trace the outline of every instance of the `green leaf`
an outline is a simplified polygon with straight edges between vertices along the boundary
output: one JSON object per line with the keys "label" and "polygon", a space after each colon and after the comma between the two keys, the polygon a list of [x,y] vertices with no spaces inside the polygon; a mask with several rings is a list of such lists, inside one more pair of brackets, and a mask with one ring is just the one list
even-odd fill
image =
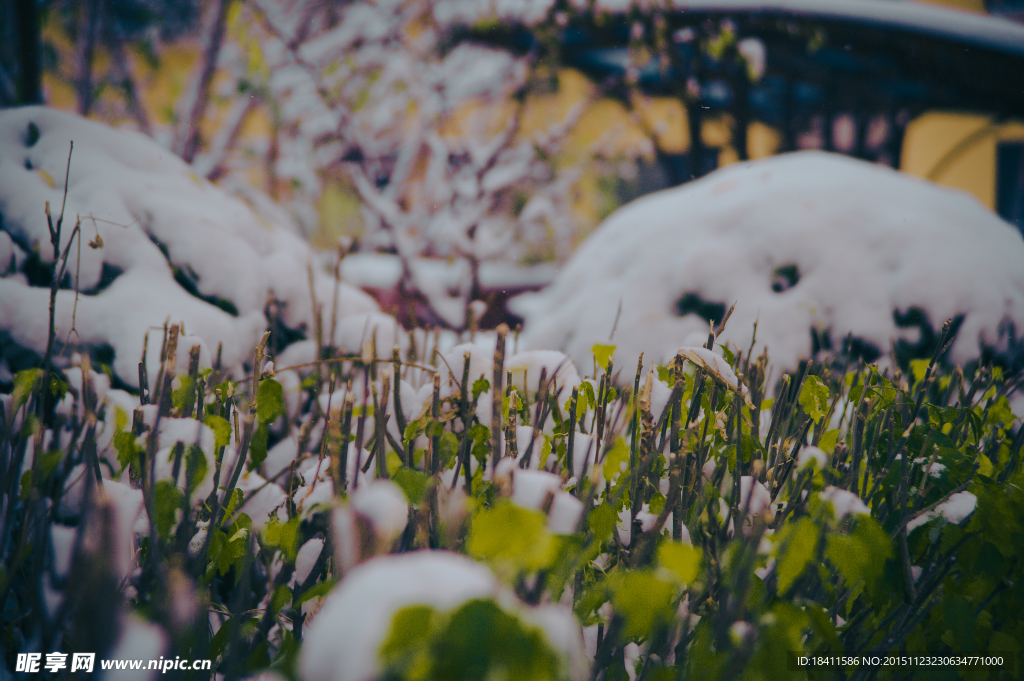
{"label": "green leaf", "polygon": [[610,481],[614,476],[623,470],[623,465],[629,463],[629,448],[622,437],[617,437],[613,446],[606,455],[603,464],[603,474],[605,479]]}
{"label": "green leaf", "polygon": [[329,594],[332,590],[336,583],[336,579],[328,579],[314,585],[305,591],[299,598],[298,603],[301,605],[311,600],[320,598]]}
{"label": "green leaf", "polygon": [[612,538],[612,533],[615,529],[617,520],[617,515],[612,507],[604,503],[594,506],[588,517],[588,524],[591,532],[595,540],[599,543],[604,543]]}
{"label": "green leaf", "polygon": [[659,546],[657,556],[658,566],[666,569],[679,579],[684,584],[692,584],[698,576],[703,553],[699,548],[673,541],[666,541]]}
{"label": "green leaf", "polygon": [[617,575],[612,588],[612,603],[616,610],[623,615],[625,622],[623,637],[628,640],[636,640],[651,636],[656,625],[670,621],[674,614],[672,603],[675,590],[672,584],[661,579],[648,570],[639,570]]}
{"label": "green leaf", "polygon": [[248,465],[250,470],[254,470],[257,467],[266,459],[268,448],[269,432],[267,423],[261,421],[255,429],[251,438],[249,449],[249,458]]}
{"label": "green leaf", "polygon": [[208,470],[208,465],[205,453],[196,445],[191,445],[187,450],[185,456],[185,471],[186,479],[189,483],[187,492],[190,497],[205,479]]}
{"label": "green leaf", "polygon": [[1012,424],[1015,418],[1008,400],[1005,396],[1001,396],[991,406],[988,411],[986,419],[986,424],[1001,424],[1008,425]]}
{"label": "green leaf", "polygon": [[925,376],[931,359],[923,358],[925,359],[912,359],[910,362],[910,366],[914,384],[921,382]]}
{"label": "green leaf", "polygon": [[[440,468],[445,469],[449,468],[453,466],[457,457],[459,447],[459,443],[455,434],[450,431],[444,431],[441,435],[439,448],[440,464]],[[436,424],[440,426],[444,424]]]}
{"label": "green leaf", "polygon": [[180,383],[180,387],[172,391],[172,404],[177,410],[182,410],[192,397],[194,388],[194,383],[190,375],[183,375],[179,377]]}
{"label": "green leaf", "polygon": [[382,678],[407,680],[420,679],[449,679],[453,680],[504,679],[519,681],[555,681],[561,677],[559,659],[548,643],[541,630],[504,611],[491,599],[472,599],[445,616],[428,606],[414,605],[399,609],[392,618],[391,625],[378,654],[384,666]]}
{"label": "green leaf", "polygon": [[15,377],[14,381],[13,400],[13,409],[16,410],[26,403],[38,379],[42,375],[42,370],[38,368],[30,368],[18,372]]}
{"label": "green leaf", "polygon": [[421,471],[413,468],[402,466],[395,471],[391,476],[391,480],[403,490],[410,504],[415,505],[422,503],[430,477]]}
{"label": "green leaf", "polygon": [[230,442],[231,432],[231,425],[229,421],[222,417],[211,414],[204,414],[203,422],[214,432],[214,445],[216,449],[226,446]]}
{"label": "green leaf", "polygon": [[592,383],[588,381],[584,381],[580,383],[579,401],[577,413],[581,414],[590,409],[596,408],[597,404],[597,400]]}
{"label": "green leaf", "polygon": [[472,383],[472,399],[474,400],[478,399],[481,394],[489,390],[490,390],[490,384],[488,380],[482,376]]}
{"label": "green leaf", "polygon": [[119,432],[114,435],[113,442],[117,455],[118,462],[123,470],[138,462],[138,455],[144,450],[137,444],[135,436],[129,432]]}
{"label": "green leaf", "polygon": [[483,510],[474,519],[467,543],[468,553],[494,563],[512,566],[517,569],[532,570],[540,569],[549,565],[556,556],[556,545],[546,527],[546,516],[540,512],[519,507],[507,502],[503,502],[490,509]]}
{"label": "green leaf", "polygon": [[234,627],[230,619],[223,623],[214,636],[210,639],[209,650],[210,659],[216,660],[224,651],[228,642],[228,637]]}
{"label": "green leaf", "polygon": [[285,413],[285,405],[283,387],[275,379],[265,379],[260,382],[257,395],[257,417],[262,424],[270,424]]}
{"label": "green leaf", "polygon": [[253,526],[251,518],[245,513],[239,513],[234,519],[234,524],[236,528],[251,531]]}
{"label": "green leaf", "polygon": [[819,534],[819,527],[810,519],[805,517],[786,528],[781,541],[782,553],[778,559],[778,573],[779,577],[778,590],[780,594],[785,593],[815,557]]}
{"label": "green leaf", "polygon": [[292,600],[292,594],[290,589],[285,584],[277,587],[270,601],[269,608],[272,614],[276,615],[282,611]]}
{"label": "green leaf", "polygon": [[824,415],[828,408],[829,394],[829,390],[817,376],[809,375],[805,378],[798,400],[799,404],[815,423],[818,423]]}
{"label": "green leaf", "polygon": [[70,388],[68,383],[53,375],[51,377],[49,386],[51,394],[59,401],[66,395]]}
{"label": "green leaf", "polygon": [[[241,490],[236,487],[228,499],[225,513],[224,526],[231,522],[232,515],[237,508],[242,504],[243,498],[243,494]],[[277,516],[271,516],[272,522]]]}
{"label": "green leaf", "polygon": [[430,418],[427,412],[428,402],[419,416],[408,423],[403,436],[404,443],[407,449],[414,440],[425,431],[430,420]]}
{"label": "green leaf", "polygon": [[41,480],[47,479],[56,469],[63,457],[63,451],[59,449],[55,449],[46,452],[41,455],[38,460],[37,465],[40,475]]}
{"label": "green leaf", "polygon": [[245,557],[248,550],[250,533],[246,530],[240,529],[226,542],[217,559],[217,569],[221,576],[227,574],[232,568],[236,567],[235,579],[237,584],[242,575]]}
{"label": "green leaf", "polygon": [[970,651],[974,649],[975,619],[971,605],[964,596],[956,593],[947,593],[943,599],[943,614],[946,624],[950,627],[957,651]]}
{"label": "green leaf", "polygon": [[263,528],[263,535],[264,541],[268,546],[280,548],[282,552],[290,563],[294,563],[296,558],[299,546],[299,532],[301,521],[297,516],[283,523],[277,519],[276,515],[271,515],[269,521]]}
{"label": "green leaf", "polygon": [[490,439],[491,435],[490,430],[487,426],[478,423],[473,425],[469,431],[469,436],[473,442],[471,453],[481,465],[485,465],[490,457],[492,451]]}
{"label": "green leaf", "polygon": [[829,430],[824,433],[820,439],[818,447],[828,454],[832,454],[836,446],[840,432],[839,430]]}
{"label": "green leaf", "polygon": [[26,470],[22,475],[20,479],[20,500],[23,501],[27,500],[33,486],[33,472],[30,470]]}
{"label": "green leaf", "polygon": [[154,489],[154,507],[156,528],[161,538],[167,540],[175,523],[177,511],[181,508],[182,492],[169,480],[161,480],[156,482]]}
{"label": "green leaf", "polygon": [[606,368],[614,355],[617,346],[609,344],[594,344],[592,347],[592,353],[599,368],[604,369]]}
{"label": "green leaf", "polygon": [[410,605],[399,609],[393,614],[389,630],[380,649],[380,659],[387,661],[398,657],[417,647],[426,643],[431,635],[432,621],[437,615],[435,609],[428,605]]}

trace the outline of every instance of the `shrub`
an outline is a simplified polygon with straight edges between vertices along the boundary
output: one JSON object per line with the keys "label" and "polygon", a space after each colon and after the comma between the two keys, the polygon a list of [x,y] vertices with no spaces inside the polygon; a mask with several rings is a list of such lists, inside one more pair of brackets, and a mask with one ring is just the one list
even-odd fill
{"label": "shrub", "polygon": [[[64,374],[50,367],[22,371],[0,403],[0,464],[3,468],[0,595],[5,663],[25,651],[95,651],[98,656],[133,656],[125,632],[147,621],[156,656],[209,659],[228,680],[269,672],[298,679],[304,656],[322,655],[331,637],[319,636],[319,652],[303,649],[304,633],[316,625],[325,597],[383,564],[382,554],[443,550],[470,555],[495,586],[446,599],[447,582],[439,578],[436,597],[394,596],[386,613],[350,612],[354,622],[389,619],[368,667],[382,678],[483,678],[498,673],[544,678],[587,676],[574,653],[585,647],[593,678],[918,678],[932,667],[798,667],[795,654],[1001,655],[1004,665],[948,668],[961,678],[1016,678],[1023,639],[1024,479],[1020,459],[1024,431],[1008,404],[1021,379],[985,365],[968,375],[941,362],[942,350],[893,375],[861,362],[844,367],[807,362],[773,386],[765,384],[768,357],[749,358],[728,348],[684,348],[668,366],[637,367],[631,386],[620,390],[613,346],[595,346],[594,374],[583,380],[559,352],[507,358],[505,330],[449,352],[417,346],[387,362],[331,353],[302,368],[275,368],[264,355],[267,338],[255,351],[249,377],[233,381],[217,367],[175,376],[178,327],[170,325],[164,335],[159,389],[135,408],[82,361]],[[492,362],[479,354],[486,345],[497,348]],[[521,382],[505,366],[525,367]]]}

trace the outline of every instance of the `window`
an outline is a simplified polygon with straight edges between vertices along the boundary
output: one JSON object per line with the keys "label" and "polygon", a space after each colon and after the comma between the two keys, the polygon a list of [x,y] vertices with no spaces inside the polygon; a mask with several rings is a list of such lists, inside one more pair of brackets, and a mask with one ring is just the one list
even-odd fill
{"label": "window", "polygon": [[999,215],[1012,224],[1016,225],[1024,235],[1024,141],[1019,142],[1001,142],[997,146],[996,191],[996,209]]}

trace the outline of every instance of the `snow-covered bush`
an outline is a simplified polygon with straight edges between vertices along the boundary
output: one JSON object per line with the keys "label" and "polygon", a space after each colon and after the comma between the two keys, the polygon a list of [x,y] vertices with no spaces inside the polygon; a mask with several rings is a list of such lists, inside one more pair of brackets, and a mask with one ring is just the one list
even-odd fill
{"label": "snow-covered bush", "polygon": [[[0,462],[5,474],[0,511],[4,592],[15,618],[4,641],[6,660],[45,640],[65,649],[88,634],[99,656],[209,658],[224,677],[314,681],[434,678],[626,679],[655,673],[687,678],[788,677],[786,654],[924,649],[939,654],[968,650],[1006,659],[996,677],[1014,678],[1007,654],[1021,637],[1021,595],[1004,584],[1021,579],[1024,429],[1009,404],[1022,382],[998,368],[946,369],[936,361],[913,362],[907,376],[861,365],[843,374],[832,365],[811,364],[783,379],[775,397],[766,399],[762,364],[704,348],[684,348],[668,366],[641,367],[631,388],[617,389],[609,376],[616,347],[595,345],[590,371],[556,352],[514,354],[504,337],[480,334],[414,362],[401,353],[387,364],[357,356],[324,359],[302,376],[298,398],[285,396],[290,372],[272,373],[257,350],[251,364],[262,372],[236,382],[196,366],[166,400],[158,388],[151,405],[107,384],[82,355],[68,372],[21,371],[10,394],[0,395]],[[203,376],[221,392],[201,392]],[[978,618],[950,618],[949,612],[979,613]]]}
{"label": "snow-covered bush", "polygon": [[734,302],[736,308],[720,341],[747,352],[756,321],[755,357],[766,347],[776,368],[793,371],[800,360],[822,351],[884,361],[894,346],[899,362],[931,357],[942,323],[953,318],[957,332],[949,357],[957,365],[992,353],[1014,368],[1024,365],[1024,243],[1019,232],[964,193],[945,189],[881,166],[822,152],[799,152],[726,167],[698,181],[641,198],[614,213],[584,243],[548,289],[513,300],[526,322],[521,340],[527,347],[564,350],[578,363],[587,363],[594,343],[616,343],[622,366],[633,367],[641,351],[649,361],[668,362],[682,345],[703,345],[711,322],[719,325]]}
{"label": "snow-covered bush", "polygon": [[[272,301],[283,326],[313,336],[316,304],[325,322],[336,319],[339,336],[345,336],[345,316],[379,310],[372,298],[353,287],[336,282],[324,269],[308,244],[284,225],[269,224],[247,205],[196,176],[186,164],[145,136],[113,129],[72,115],[38,106],[0,111],[0,342],[3,348],[0,380],[10,381],[10,363],[23,349],[42,357],[48,345],[47,309],[55,255],[44,210],[48,206],[54,221],[65,216],[58,253],[69,253],[56,300],[55,333],[60,344],[90,350],[96,359],[110,364],[121,383],[137,388],[144,341],[149,337],[147,360],[149,379],[155,379],[165,322],[183,323],[187,335],[179,343],[200,346],[200,364],[207,367],[219,360],[225,368],[241,364],[251,353],[268,322],[264,312]],[[187,369],[189,353],[182,350],[180,371]]]}

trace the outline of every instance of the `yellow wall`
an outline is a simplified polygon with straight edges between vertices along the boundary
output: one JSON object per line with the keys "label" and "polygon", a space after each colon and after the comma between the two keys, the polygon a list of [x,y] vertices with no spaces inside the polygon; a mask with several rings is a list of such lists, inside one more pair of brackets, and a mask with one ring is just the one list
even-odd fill
{"label": "yellow wall", "polygon": [[984,13],[986,12],[984,0],[918,0],[930,4],[942,5],[959,9]]}
{"label": "yellow wall", "polygon": [[904,141],[901,170],[943,185],[969,192],[987,207],[994,208],[996,195],[996,148],[999,141],[1018,140],[1024,141],[1024,122],[994,123],[990,117],[968,114],[929,112],[915,119],[908,125]]}

